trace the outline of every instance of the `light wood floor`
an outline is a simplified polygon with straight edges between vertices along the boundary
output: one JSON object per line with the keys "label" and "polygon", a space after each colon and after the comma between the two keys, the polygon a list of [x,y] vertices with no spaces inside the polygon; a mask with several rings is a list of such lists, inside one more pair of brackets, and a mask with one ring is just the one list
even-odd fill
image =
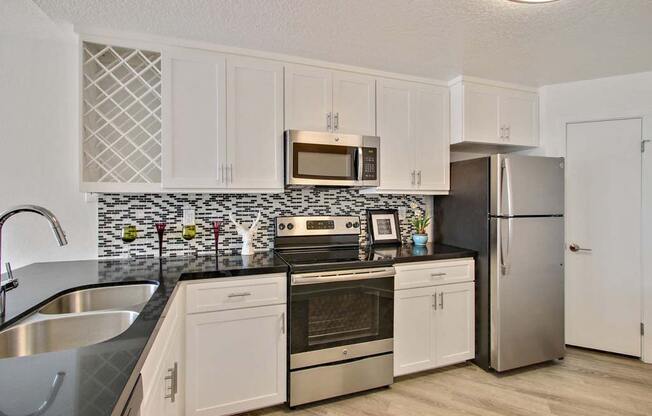
{"label": "light wood floor", "polygon": [[470,363],[399,378],[391,387],[301,407],[292,411],[283,405],[246,414],[253,416],[312,416],[317,415],[340,416],[366,415],[370,416],[439,415],[479,415],[486,416],[509,415],[570,415],[574,416],[633,415],[652,416],[652,365],[647,365],[636,359],[573,348],[569,348],[566,360],[540,365],[499,375],[488,373]]}

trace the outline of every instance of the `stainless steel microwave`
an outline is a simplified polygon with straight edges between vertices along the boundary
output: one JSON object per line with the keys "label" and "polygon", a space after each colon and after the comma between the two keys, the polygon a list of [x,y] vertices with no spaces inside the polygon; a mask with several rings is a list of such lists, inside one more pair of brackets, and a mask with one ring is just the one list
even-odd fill
{"label": "stainless steel microwave", "polygon": [[380,138],[373,136],[365,136],[292,130],[287,130],[285,134],[285,151],[286,185],[319,186],[375,187],[379,185]]}

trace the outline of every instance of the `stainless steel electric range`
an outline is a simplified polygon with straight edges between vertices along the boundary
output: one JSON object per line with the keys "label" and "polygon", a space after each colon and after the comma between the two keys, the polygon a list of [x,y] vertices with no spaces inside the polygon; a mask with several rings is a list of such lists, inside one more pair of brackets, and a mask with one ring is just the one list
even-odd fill
{"label": "stainless steel electric range", "polygon": [[392,260],[372,254],[359,246],[360,221],[358,216],[321,216],[317,217],[280,217],[276,219],[275,250],[289,266],[288,338],[289,372],[289,403],[291,407],[311,402],[388,385],[393,382],[393,336],[394,272]]}

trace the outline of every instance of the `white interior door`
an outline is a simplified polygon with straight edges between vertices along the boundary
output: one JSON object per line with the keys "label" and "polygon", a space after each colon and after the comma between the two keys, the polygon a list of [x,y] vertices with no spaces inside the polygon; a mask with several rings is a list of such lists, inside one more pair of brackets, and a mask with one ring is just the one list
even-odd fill
{"label": "white interior door", "polygon": [[[641,356],[641,338],[640,334],[642,281],[641,276],[641,155],[642,119],[626,119],[580,123],[568,123],[567,128],[566,194],[566,340],[568,344],[637,356]],[[570,244],[577,244],[579,248],[591,251],[570,251]]]}

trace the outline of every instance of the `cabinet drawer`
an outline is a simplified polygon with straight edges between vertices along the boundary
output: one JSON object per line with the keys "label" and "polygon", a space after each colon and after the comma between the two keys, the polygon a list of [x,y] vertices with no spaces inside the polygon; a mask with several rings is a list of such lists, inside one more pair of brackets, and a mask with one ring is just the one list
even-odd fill
{"label": "cabinet drawer", "polygon": [[187,312],[188,314],[266,305],[281,304],[286,302],[286,273],[250,276],[243,278],[222,279],[208,281],[204,283],[189,284],[187,288]]}
{"label": "cabinet drawer", "polygon": [[396,274],[395,279],[395,289],[402,289],[472,281],[474,280],[474,259],[465,259],[445,260],[437,261],[399,264],[395,265]]}

